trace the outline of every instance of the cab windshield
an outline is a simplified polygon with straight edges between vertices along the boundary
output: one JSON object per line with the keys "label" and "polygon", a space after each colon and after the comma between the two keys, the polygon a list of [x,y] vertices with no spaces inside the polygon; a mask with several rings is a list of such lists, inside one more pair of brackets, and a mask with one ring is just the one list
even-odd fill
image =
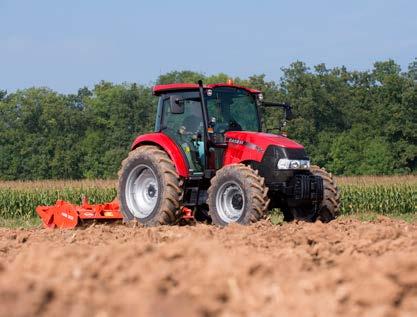
{"label": "cab windshield", "polygon": [[214,132],[219,133],[223,133],[229,131],[260,131],[256,101],[253,95],[249,92],[243,89],[228,87],[219,87],[212,90],[211,97],[206,94],[209,119],[211,122],[215,122],[214,127]]}

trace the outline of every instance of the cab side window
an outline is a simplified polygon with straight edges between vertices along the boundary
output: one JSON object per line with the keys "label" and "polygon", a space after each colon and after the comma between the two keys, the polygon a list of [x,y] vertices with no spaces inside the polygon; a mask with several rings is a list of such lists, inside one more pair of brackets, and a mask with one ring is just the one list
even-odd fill
{"label": "cab side window", "polygon": [[181,147],[185,154],[191,170],[194,172],[199,172],[203,171],[205,162],[204,147],[203,118],[200,100],[188,99],[184,100],[184,113],[176,114],[171,113],[169,97],[163,101],[162,132],[166,134]]}

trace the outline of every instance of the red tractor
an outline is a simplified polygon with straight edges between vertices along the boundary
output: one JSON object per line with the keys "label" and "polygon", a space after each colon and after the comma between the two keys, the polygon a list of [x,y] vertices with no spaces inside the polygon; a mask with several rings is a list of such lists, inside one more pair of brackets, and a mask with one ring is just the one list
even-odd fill
{"label": "red tractor", "polygon": [[159,97],[156,119],[155,132],[137,137],[119,172],[118,196],[121,212],[126,220],[136,220],[150,226],[175,223],[186,210],[198,219],[210,219],[216,225],[224,226],[230,223],[250,224],[264,217],[271,208],[280,208],[286,220],[297,219],[328,222],[339,214],[340,196],[331,174],[316,166],[311,166],[303,146],[289,139],[284,135],[262,133],[260,107],[280,107],[284,109],[284,124],[291,114],[290,105],[264,102],[260,91],[239,86],[232,83],[203,85],[201,81],[197,84],[180,84],[158,85],[153,88],[153,94]]}
{"label": "red tractor", "polygon": [[183,219],[206,219],[221,227],[234,222],[242,224],[249,224],[263,218],[271,208],[279,208],[284,214],[284,220],[299,219],[309,221],[319,220],[327,222],[335,218],[339,213],[340,195],[331,174],[316,166],[311,166],[303,146],[287,138],[284,134],[276,135],[262,132],[260,107],[279,107],[284,109],[283,127],[291,114],[291,107],[286,104],[264,102],[260,91],[239,86],[232,83],[204,85],[201,81],[197,84],[180,84],[158,85],[153,88],[154,95],[159,97],[155,128],[155,132],[137,137],[119,172],[118,199],[106,204],[91,205],[85,196],[80,206],[60,200],[53,206],[38,206],[36,210],[46,228],[73,228],[81,222],[90,220],[105,221],[124,219],[129,220],[135,219],[147,226],[171,224]]}

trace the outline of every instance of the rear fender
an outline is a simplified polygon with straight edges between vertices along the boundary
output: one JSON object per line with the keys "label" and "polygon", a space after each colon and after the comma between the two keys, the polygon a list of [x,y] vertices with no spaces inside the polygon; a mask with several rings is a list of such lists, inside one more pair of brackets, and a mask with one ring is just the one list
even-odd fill
{"label": "rear fender", "polygon": [[189,175],[187,162],[183,156],[181,151],[175,142],[168,136],[164,134],[159,132],[160,133],[151,133],[139,136],[135,139],[131,147],[131,151],[143,145],[155,145],[163,149],[169,156],[173,162],[175,166],[177,173],[182,177],[188,177]]}

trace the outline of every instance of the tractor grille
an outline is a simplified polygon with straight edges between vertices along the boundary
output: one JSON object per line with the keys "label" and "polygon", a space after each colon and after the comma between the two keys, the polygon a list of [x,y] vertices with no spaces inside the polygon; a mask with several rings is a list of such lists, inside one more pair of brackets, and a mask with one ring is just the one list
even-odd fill
{"label": "tractor grille", "polygon": [[295,200],[302,200],[321,201],[323,198],[323,182],[322,178],[318,176],[304,175],[296,175],[294,178],[294,190],[293,194]]}

